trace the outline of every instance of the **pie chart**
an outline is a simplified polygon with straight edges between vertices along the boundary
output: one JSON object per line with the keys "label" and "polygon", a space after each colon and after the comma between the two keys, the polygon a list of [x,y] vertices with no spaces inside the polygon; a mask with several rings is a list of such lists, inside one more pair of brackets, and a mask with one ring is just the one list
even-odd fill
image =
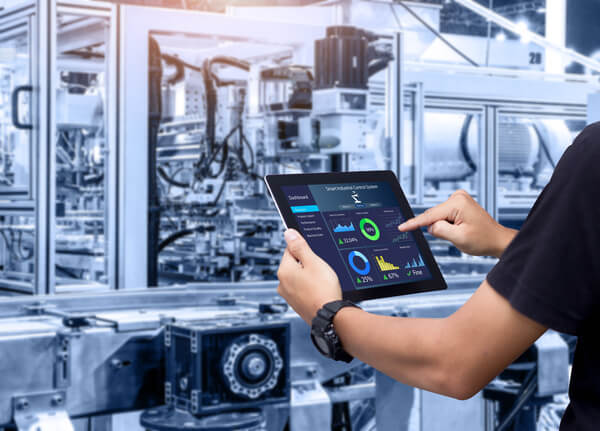
{"label": "pie chart", "polygon": [[369,240],[374,241],[378,240],[380,237],[380,231],[378,227],[372,219],[366,218],[361,218],[359,225],[361,233]]}
{"label": "pie chart", "polygon": [[[348,262],[351,268],[357,273],[361,275],[365,275],[369,274],[371,268],[369,262],[367,258],[364,254],[359,251],[351,251],[348,256]],[[358,266],[354,261],[358,261]]]}

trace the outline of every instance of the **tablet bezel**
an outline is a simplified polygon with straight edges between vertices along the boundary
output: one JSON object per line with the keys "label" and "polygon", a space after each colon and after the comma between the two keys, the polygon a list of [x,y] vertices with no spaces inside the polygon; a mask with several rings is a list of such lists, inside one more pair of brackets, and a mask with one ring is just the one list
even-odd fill
{"label": "tablet bezel", "polygon": [[[301,231],[282,190],[283,186],[294,186],[328,184],[378,182],[385,182],[389,184],[396,198],[402,213],[408,218],[415,217],[395,175],[392,171],[363,171],[361,172],[319,173],[301,174],[273,175],[265,175],[265,182],[286,227]],[[421,230],[418,229],[412,232],[422,256],[432,276],[430,279],[405,283],[393,284],[374,288],[346,291],[342,290],[344,298],[355,302],[373,299],[378,299],[409,294],[427,292],[447,289],[447,285],[435,260],[428,244]],[[336,246],[332,243],[332,247]]]}

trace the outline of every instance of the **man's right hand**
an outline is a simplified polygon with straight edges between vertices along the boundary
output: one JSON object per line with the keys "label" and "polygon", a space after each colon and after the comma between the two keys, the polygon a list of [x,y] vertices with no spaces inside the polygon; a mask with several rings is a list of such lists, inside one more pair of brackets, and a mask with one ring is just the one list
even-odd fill
{"label": "man's right hand", "polygon": [[414,230],[421,227],[428,226],[428,231],[436,237],[451,241],[459,250],[472,255],[500,257],[518,231],[506,228],[498,223],[465,191],[459,189],[445,202],[429,209],[420,215],[405,222],[397,228],[404,232]]}

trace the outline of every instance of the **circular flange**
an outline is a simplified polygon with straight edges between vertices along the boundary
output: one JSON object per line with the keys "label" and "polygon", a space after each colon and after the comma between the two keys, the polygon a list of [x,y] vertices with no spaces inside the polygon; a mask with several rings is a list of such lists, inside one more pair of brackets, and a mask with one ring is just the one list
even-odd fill
{"label": "circular flange", "polygon": [[256,399],[275,387],[283,367],[283,361],[275,341],[261,335],[254,333],[237,338],[228,346],[223,355],[221,370],[224,379],[230,391],[236,395],[249,399]]}

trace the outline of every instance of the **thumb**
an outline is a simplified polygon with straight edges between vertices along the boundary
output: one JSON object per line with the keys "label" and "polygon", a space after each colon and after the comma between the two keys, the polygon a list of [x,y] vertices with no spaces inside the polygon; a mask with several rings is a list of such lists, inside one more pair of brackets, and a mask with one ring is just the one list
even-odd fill
{"label": "thumb", "polygon": [[315,255],[306,241],[296,230],[292,229],[287,229],[284,234],[285,239],[287,244],[287,248],[292,256],[300,262],[304,266],[312,260],[315,256]]}
{"label": "thumb", "polygon": [[440,220],[432,224],[428,229],[429,233],[438,238],[450,241],[450,242],[455,243],[455,240],[458,239],[458,226],[450,223],[444,220]]}

